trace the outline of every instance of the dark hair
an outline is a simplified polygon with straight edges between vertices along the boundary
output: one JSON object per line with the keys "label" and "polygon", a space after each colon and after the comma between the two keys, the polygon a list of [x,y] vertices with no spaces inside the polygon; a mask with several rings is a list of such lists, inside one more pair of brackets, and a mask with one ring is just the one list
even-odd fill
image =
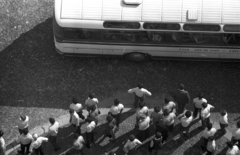
{"label": "dark hair", "polygon": [[190,111],[186,111],[185,114],[186,117],[188,118],[192,115]]}
{"label": "dark hair", "polygon": [[73,109],[69,109],[69,113],[71,114],[75,112],[74,111]]}
{"label": "dark hair", "polygon": [[229,141],[227,142],[226,143],[229,148],[232,148],[234,146],[233,142]]}
{"label": "dark hair", "polygon": [[164,109],[163,111],[163,115],[165,115],[165,116],[169,114],[170,113],[168,109]]}
{"label": "dark hair", "polygon": [[222,116],[226,115],[227,111],[226,113],[226,110],[223,110],[220,112]]}
{"label": "dark hair", "polygon": [[114,153],[115,152],[112,151],[108,152],[108,155],[114,155]]}
{"label": "dark hair", "polygon": [[134,141],[135,137],[132,133],[129,137],[129,139],[130,141]]}
{"label": "dark hair", "polygon": [[205,102],[203,102],[202,105],[203,108],[206,108],[207,107],[207,103]]}
{"label": "dark hair", "polygon": [[109,114],[106,119],[107,119],[108,122],[110,122],[114,119],[113,118],[111,114]]}
{"label": "dark hair", "polygon": [[89,98],[92,99],[95,97],[95,94],[91,92],[90,94],[89,92]]}
{"label": "dark hair", "polygon": [[141,83],[139,83],[137,87],[140,89],[143,88],[143,84]]}
{"label": "dark hair", "polygon": [[167,97],[165,97],[164,101],[165,103],[169,103],[170,101],[171,100]]}
{"label": "dark hair", "polygon": [[207,129],[210,130],[212,129],[212,123],[208,123],[210,124],[207,124]]}
{"label": "dark hair", "polygon": [[116,105],[116,106],[121,102],[117,99],[118,98],[114,99],[114,105]]}
{"label": "dark hair", "polygon": [[210,141],[214,140],[214,136],[209,136],[211,137],[208,137],[209,142]]}
{"label": "dark hair", "polygon": [[240,121],[237,122],[237,127],[240,128]]}
{"label": "dark hair", "polygon": [[77,98],[73,97],[72,99],[72,103],[77,104],[78,102]]}
{"label": "dark hair", "polygon": [[24,130],[21,132],[25,135],[27,135],[29,131],[28,130]]}
{"label": "dark hair", "polygon": [[55,119],[53,118],[49,118],[49,122],[52,124],[54,124],[55,123]]}
{"label": "dark hair", "polygon": [[156,113],[160,112],[161,109],[160,106],[156,106],[155,105],[154,110]]}
{"label": "dark hair", "polygon": [[184,89],[184,85],[182,84],[180,84],[179,87],[180,90],[183,90]]}
{"label": "dark hair", "polygon": [[161,132],[157,132],[155,135],[156,138],[160,138],[162,136]]}
{"label": "dark hair", "polygon": [[203,93],[200,92],[200,94],[199,92],[197,97],[200,99],[204,98],[203,97]]}
{"label": "dark hair", "polygon": [[4,134],[3,130],[1,128],[0,130],[0,136],[1,138]]}
{"label": "dark hair", "polygon": [[26,116],[24,115],[20,115],[21,120],[24,121],[26,120]]}
{"label": "dark hair", "polygon": [[145,102],[139,102],[139,108],[143,108],[145,106]]}

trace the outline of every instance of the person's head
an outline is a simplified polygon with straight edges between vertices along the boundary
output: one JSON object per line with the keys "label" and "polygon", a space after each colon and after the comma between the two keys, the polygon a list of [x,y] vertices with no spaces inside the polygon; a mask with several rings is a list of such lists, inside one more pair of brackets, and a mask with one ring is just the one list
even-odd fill
{"label": "person's head", "polygon": [[213,141],[214,140],[214,136],[210,136],[209,138],[208,136],[208,141]]}
{"label": "person's head", "polygon": [[210,124],[207,124],[207,129],[210,130],[212,129],[212,123],[208,123]]}
{"label": "person's head", "polygon": [[27,130],[23,130],[23,134],[26,135],[27,135],[29,131]]}
{"label": "person's head", "polygon": [[207,107],[207,103],[205,102],[204,103],[203,101],[202,106],[204,109]]}
{"label": "person's head", "polygon": [[121,102],[117,99],[118,98],[114,99],[114,105],[116,106]]}
{"label": "person's head", "polygon": [[184,85],[182,84],[180,84],[179,87],[180,90],[184,90]]}
{"label": "person's head", "polygon": [[170,101],[171,100],[167,97],[165,97],[164,101],[165,103],[169,103]]}
{"label": "person's head", "polygon": [[203,93],[200,92],[200,94],[199,92],[197,97],[200,99],[204,98],[203,97]]}
{"label": "person's head", "polygon": [[55,119],[53,118],[49,118],[49,122],[52,124],[54,124],[55,123]]}
{"label": "person's head", "polygon": [[164,117],[165,116],[169,115],[169,110],[168,109],[164,109],[163,112]]}
{"label": "person's head", "polygon": [[134,141],[135,139],[135,137],[132,133],[129,137],[130,142],[131,141]]}
{"label": "person's head", "polygon": [[95,94],[91,92],[90,94],[89,92],[89,98],[92,99],[95,97]]}
{"label": "person's head", "polygon": [[162,134],[159,132],[158,131],[155,135],[156,138],[161,138]]}
{"label": "person's head", "polygon": [[139,117],[140,120],[144,120],[147,116],[145,114],[141,114]]}
{"label": "person's head", "polygon": [[72,110],[71,108],[69,111],[70,114],[73,114],[74,112],[73,108]]}
{"label": "person's head", "polygon": [[154,108],[154,112],[158,113],[159,111],[160,113],[161,107],[159,106],[155,106]]}
{"label": "person's head", "polygon": [[186,111],[185,114],[186,117],[188,118],[192,115],[190,111]]}
{"label": "person's head", "polygon": [[25,121],[26,120],[26,116],[24,115],[20,115],[20,119],[23,121]]}
{"label": "person's head", "polygon": [[37,140],[38,136],[35,132],[32,136],[34,140]]}
{"label": "person's head", "polygon": [[226,142],[226,143],[229,148],[233,148],[234,145],[233,142],[230,141]]}
{"label": "person's head", "polygon": [[0,136],[1,138],[4,134],[3,130],[1,128],[0,130]]}
{"label": "person's head", "polygon": [[140,109],[144,107],[145,106],[145,102],[139,102],[139,107]]}
{"label": "person's head", "polygon": [[240,128],[240,121],[238,121],[237,124],[237,128]]}
{"label": "person's head", "polygon": [[227,112],[225,111],[227,110],[223,110],[220,112],[221,116],[225,116]]}
{"label": "person's head", "polygon": [[73,105],[74,104],[77,104],[78,102],[77,98],[73,97],[72,100]]}
{"label": "person's head", "polygon": [[110,122],[114,119],[113,118],[111,114],[109,114],[106,119],[107,119],[108,122]]}
{"label": "person's head", "polygon": [[136,86],[140,89],[143,88],[143,84],[141,83],[140,83]]}

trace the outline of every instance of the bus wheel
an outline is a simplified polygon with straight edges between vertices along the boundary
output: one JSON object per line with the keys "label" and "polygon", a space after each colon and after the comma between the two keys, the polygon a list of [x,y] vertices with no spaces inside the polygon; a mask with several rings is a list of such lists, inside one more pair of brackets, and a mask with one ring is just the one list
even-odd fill
{"label": "bus wheel", "polygon": [[129,53],[124,55],[124,58],[129,61],[139,62],[144,61],[146,61],[150,59],[150,56],[146,54],[137,52],[132,52],[134,53]]}

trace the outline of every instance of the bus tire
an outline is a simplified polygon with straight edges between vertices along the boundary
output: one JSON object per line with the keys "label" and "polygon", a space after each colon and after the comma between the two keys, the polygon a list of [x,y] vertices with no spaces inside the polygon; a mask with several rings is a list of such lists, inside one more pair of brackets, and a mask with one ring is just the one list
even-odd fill
{"label": "bus tire", "polygon": [[143,53],[138,52],[134,52],[132,53],[128,53],[124,55],[124,59],[129,60],[127,61],[140,62],[151,60],[149,59],[151,58],[150,55]]}

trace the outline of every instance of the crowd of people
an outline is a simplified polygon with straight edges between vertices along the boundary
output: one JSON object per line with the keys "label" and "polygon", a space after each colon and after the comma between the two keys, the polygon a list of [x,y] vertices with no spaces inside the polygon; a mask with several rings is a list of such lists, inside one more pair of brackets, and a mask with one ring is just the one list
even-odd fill
{"label": "crowd of people", "polygon": [[[165,97],[163,106],[158,105],[154,107],[154,111],[150,113],[149,110],[144,101],[145,96],[151,96],[152,94],[148,90],[144,89],[142,84],[138,84],[136,88],[129,89],[127,93],[133,93],[135,97],[134,106],[136,109],[136,122],[135,127],[138,131],[138,135],[131,134],[122,148],[125,155],[133,154],[144,141],[154,135],[150,140],[148,151],[152,154],[158,154],[164,146],[162,145],[168,141],[171,134],[174,130],[176,120],[179,119],[180,123],[180,139],[183,140],[189,136],[189,130],[192,124],[193,120],[198,119],[202,124],[199,130],[203,130],[202,137],[202,142],[201,149],[207,153],[207,155],[213,155],[216,150],[216,143],[215,136],[217,132],[225,134],[227,132],[226,128],[228,127],[228,114],[226,110],[222,110],[220,113],[221,116],[219,120],[220,129],[218,130],[214,127],[210,120],[211,111],[215,108],[203,97],[203,93],[199,93],[197,97],[192,100],[194,108],[193,112],[186,110],[185,106],[191,102],[190,96],[188,91],[184,90],[184,85],[180,84],[179,89],[171,96],[174,98]],[[98,107],[99,102],[94,93],[90,93],[85,103],[85,107],[74,97],[69,107],[70,120],[69,121],[73,129],[74,134],[72,152],[65,153],[66,155],[75,154],[83,154],[85,148],[90,149],[95,140],[94,133],[99,120],[99,116],[101,112]],[[46,137],[40,136],[35,133],[30,135],[28,128],[29,126],[29,117],[25,115],[20,115],[16,123],[20,134],[16,142],[20,144],[21,148],[18,152],[21,154],[28,154],[34,151],[36,155],[44,155],[43,142],[50,142],[56,152],[60,147],[57,141],[59,125],[59,122],[53,118],[49,118],[50,125]],[[116,134],[121,128],[120,123],[122,114],[124,109],[124,105],[117,98],[115,98],[106,118],[107,123],[105,133],[111,142],[116,142]],[[240,120],[237,123],[237,130],[233,132],[232,139],[226,143],[228,148],[226,155],[239,155],[240,139]],[[0,155],[6,155],[6,148],[4,138],[3,140],[4,131],[0,129]],[[107,155],[116,155],[116,153],[112,151],[104,153]],[[88,112],[87,116],[82,115],[85,108]],[[85,123],[85,135],[83,135],[82,126]]]}

